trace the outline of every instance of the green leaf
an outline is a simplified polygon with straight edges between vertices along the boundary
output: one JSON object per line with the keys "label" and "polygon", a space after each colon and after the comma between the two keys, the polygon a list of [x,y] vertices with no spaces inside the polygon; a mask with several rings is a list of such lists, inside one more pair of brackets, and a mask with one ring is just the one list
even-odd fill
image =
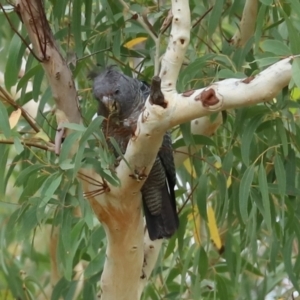
{"label": "green leaf", "polygon": [[39,164],[35,164],[27,167],[19,173],[18,177],[16,178],[15,185],[16,186],[26,185],[29,178],[32,173],[38,174],[37,173],[38,171],[44,167],[44,165]]}
{"label": "green leaf", "polygon": [[9,123],[7,111],[5,107],[0,100],[0,133],[2,132],[6,138],[9,138],[11,136],[11,132]]}
{"label": "green leaf", "polygon": [[279,194],[280,194],[283,198],[286,192],[286,176],[285,172],[284,165],[281,158],[280,158],[278,154],[276,154],[274,163],[275,165],[275,172],[278,185]]}
{"label": "green leaf", "polygon": [[65,123],[64,122],[63,127],[66,128],[76,131],[81,132],[83,132],[87,129],[86,128],[83,124],[71,123]]}
{"label": "green leaf", "polygon": [[261,0],[261,2],[267,6],[271,5],[273,2],[273,0]]}
{"label": "green leaf", "polygon": [[70,248],[65,248],[66,254],[65,268],[65,272],[64,274],[66,278],[67,279],[71,281],[72,277],[73,269],[73,262],[75,254],[81,241],[83,237],[82,230],[83,232],[84,224],[85,224],[84,220],[79,220],[72,229],[71,233],[70,234],[70,243],[71,241]]}
{"label": "green leaf", "polygon": [[17,91],[18,91],[22,88],[27,86],[28,81],[34,76],[37,76],[38,73],[42,68],[41,64],[38,64],[24,74],[24,76],[22,76],[17,85]]}
{"label": "green leaf", "polygon": [[292,21],[291,20],[290,16],[287,15],[284,11],[284,10],[279,7],[278,9],[283,16],[285,20],[287,27],[289,36],[289,40],[292,53],[292,54],[296,54],[295,55],[300,53],[300,47],[298,42],[297,42],[299,39],[299,31],[297,31]]}
{"label": "green leaf", "polygon": [[197,204],[200,215],[203,217],[205,221],[208,221],[207,214],[207,193],[208,179],[206,175],[207,174],[202,174],[199,179],[197,189]]}
{"label": "green leaf", "polygon": [[117,30],[114,35],[113,40],[113,45],[112,49],[113,53],[115,56],[116,57],[120,57],[120,51],[121,39],[121,35],[120,30]]}
{"label": "green leaf", "polygon": [[41,88],[45,72],[44,71],[42,68],[39,68],[37,71],[36,77],[35,75],[34,77],[32,87],[32,98],[36,101],[38,101],[41,93]]}
{"label": "green leaf", "polygon": [[299,89],[300,87],[300,60],[299,58],[295,58],[292,63],[292,76],[293,80]]}
{"label": "green leaf", "polygon": [[198,272],[201,278],[201,279],[205,278],[205,277],[207,273],[209,264],[208,263],[208,259],[207,254],[203,247],[200,247],[198,251],[199,251],[198,269]]}
{"label": "green leaf", "polygon": [[270,233],[271,231],[272,233],[272,223],[271,216],[270,201],[268,191],[268,184],[266,176],[265,168],[263,164],[261,163],[259,170],[259,176],[258,174],[259,183],[259,187],[262,197],[263,206],[264,210],[264,220]]}
{"label": "green leaf", "polygon": [[285,268],[290,280],[294,286],[296,290],[300,290],[300,288],[298,280],[295,275],[293,269],[292,261],[293,253],[293,247],[294,235],[293,235],[291,236],[290,236],[286,242],[285,241],[283,252],[283,257]]}
{"label": "green leaf", "polygon": [[250,166],[245,172],[243,176],[242,177],[239,190],[239,205],[241,217],[244,223],[246,223],[248,218],[248,202],[250,190],[254,175],[254,167]]}
{"label": "green leaf", "polygon": [[21,40],[17,34],[15,34],[11,40],[9,44],[9,49],[8,53],[9,53],[7,61],[4,75],[5,79],[5,85],[8,91],[9,91],[12,86],[16,84],[18,77],[19,73],[20,65],[21,62],[19,58],[21,49],[22,42]]}
{"label": "green leaf", "polygon": [[17,153],[18,154],[22,153],[24,151],[24,147],[21,142],[19,138],[17,137],[14,138],[14,143],[15,149]]}
{"label": "green leaf", "polygon": [[[8,158],[9,150],[8,146],[4,144],[0,144],[0,154],[1,152],[0,159],[0,195],[1,197],[5,195],[6,188],[7,184],[5,179],[5,175],[7,167],[7,162]],[[1,123],[1,119],[0,121]]]}
{"label": "green leaf", "polygon": [[263,116],[259,115],[251,119],[249,123],[245,128],[242,136],[241,149],[242,158],[247,167],[248,165],[249,167],[250,157],[250,148],[253,137],[256,130],[259,125],[261,124]]}
{"label": "green leaf", "polygon": [[284,127],[282,120],[277,118],[276,121],[276,127],[278,131],[279,135],[280,142],[282,143],[283,152],[284,156],[287,156],[288,154],[288,142],[285,128]]}
{"label": "green leaf", "polygon": [[75,44],[75,46],[77,57],[82,57],[83,50],[82,39],[82,34],[81,19],[82,21],[81,11],[82,1],[74,1],[73,4],[73,11],[71,27],[72,27],[72,32],[74,36]]}
{"label": "green leaf", "polygon": [[106,256],[105,251],[106,251],[105,248],[102,248],[99,252],[90,262],[86,269],[85,268],[84,277],[87,279],[92,276],[100,273],[103,269]]}
{"label": "green leaf", "polygon": [[76,177],[77,173],[80,168],[86,143],[88,139],[93,133],[93,132],[101,130],[101,125],[103,121],[104,118],[100,116],[99,116],[91,122],[88,127],[83,134],[81,139],[79,143],[79,147],[77,153],[75,157],[75,162],[74,166],[73,179]]}
{"label": "green leaf", "polygon": [[[64,164],[65,162],[65,161],[69,159],[70,153],[73,146],[77,143],[80,138],[82,134],[80,131],[75,131],[68,135],[62,144],[61,150],[59,156],[59,164],[62,169],[63,162]],[[69,162],[70,166],[74,167],[74,164],[70,164],[70,160]]]}
{"label": "green leaf", "polygon": [[283,56],[287,56],[292,55],[290,48],[285,44],[281,41],[277,40],[265,40],[261,45],[262,49],[267,52],[267,51],[273,53],[277,55]]}
{"label": "green leaf", "polygon": [[41,207],[45,206],[54,194],[57,189],[59,186],[62,180],[62,174],[58,173],[54,173],[47,178],[43,184],[41,191],[42,200],[39,206],[40,207]]}
{"label": "green leaf", "polygon": [[[193,143],[195,145],[204,145],[216,147],[216,143],[209,137],[201,135],[192,135]],[[182,138],[178,138],[174,144],[173,142],[173,148],[176,149],[180,147],[186,146],[185,140]]]}
{"label": "green leaf", "polygon": [[208,24],[208,35],[211,36],[212,36],[219,24],[224,6],[224,0],[218,0],[220,1],[216,1],[210,16]]}

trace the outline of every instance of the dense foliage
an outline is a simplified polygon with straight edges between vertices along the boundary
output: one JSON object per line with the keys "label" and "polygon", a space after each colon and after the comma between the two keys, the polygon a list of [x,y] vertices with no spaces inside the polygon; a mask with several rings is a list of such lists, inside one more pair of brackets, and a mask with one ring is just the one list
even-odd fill
{"label": "dense foliage", "polygon": [[[0,12],[0,71],[4,74],[0,94],[0,299],[73,299],[75,293],[81,299],[95,299],[99,286],[99,281],[105,258],[105,233],[84,197],[77,176],[78,169],[86,163],[94,163],[101,176],[114,185],[120,184],[112,170],[114,159],[105,146],[105,137],[98,129],[102,119],[92,121],[96,108],[87,74],[108,65],[116,65],[127,74],[149,82],[154,73],[155,44],[149,33],[119,1],[97,0],[45,1],[45,10],[61,52],[67,59],[77,85],[84,125],[68,125],[75,131],[64,141],[60,156],[45,150],[54,139],[57,124],[52,110],[54,103],[42,67],[26,48],[25,43],[29,41],[21,22],[11,6],[1,2],[10,21],[11,29],[4,13]],[[300,67],[296,61],[293,66],[294,82],[269,103],[223,113],[223,123],[213,137],[191,135],[189,123],[173,129],[174,150],[183,145],[192,147],[201,144],[202,148],[188,158],[178,170],[177,196],[181,225],[177,234],[165,243],[153,274],[144,292],[143,299],[263,299],[270,293],[290,299],[293,290],[299,290],[300,262],[299,248],[300,232],[300,180],[299,173],[300,125],[299,121]],[[237,28],[243,11],[244,1],[202,1],[190,0],[192,22],[191,41],[178,81],[178,92],[203,87],[225,78],[241,78],[254,75],[265,67],[288,55],[300,53],[300,3],[292,0],[260,0],[258,10],[255,33],[245,46],[237,49],[229,43]],[[170,7],[169,1],[146,1],[131,1],[130,9],[138,13],[146,12],[152,30],[157,36]],[[39,103],[36,120],[37,131],[23,118],[17,118],[17,126],[12,128],[13,98],[20,106],[32,99]],[[56,250],[58,259],[57,266],[63,277],[50,293],[51,257]],[[161,36],[159,55],[163,55],[168,40],[169,28]],[[78,152],[70,159],[68,155],[70,147],[80,137]],[[50,235],[59,232],[58,244],[51,244]],[[11,92],[12,98],[5,94],[5,90]]]}

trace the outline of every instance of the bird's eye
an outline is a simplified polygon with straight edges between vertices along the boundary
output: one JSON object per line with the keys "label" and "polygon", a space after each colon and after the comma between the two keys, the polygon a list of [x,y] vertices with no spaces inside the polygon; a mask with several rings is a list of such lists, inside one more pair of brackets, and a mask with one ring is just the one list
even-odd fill
{"label": "bird's eye", "polygon": [[116,89],[115,92],[116,95],[119,94],[119,89]]}

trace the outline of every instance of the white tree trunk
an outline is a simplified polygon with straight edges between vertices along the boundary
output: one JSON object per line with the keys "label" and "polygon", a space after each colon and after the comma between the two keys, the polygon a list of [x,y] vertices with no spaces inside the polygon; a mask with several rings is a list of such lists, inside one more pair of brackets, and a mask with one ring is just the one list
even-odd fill
{"label": "white tree trunk", "polygon": [[242,18],[240,22],[239,27],[234,35],[231,40],[231,43],[236,47],[244,47],[247,42],[253,35],[255,31],[256,17],[257,16],[258,0],[246,0],[243,12]]}

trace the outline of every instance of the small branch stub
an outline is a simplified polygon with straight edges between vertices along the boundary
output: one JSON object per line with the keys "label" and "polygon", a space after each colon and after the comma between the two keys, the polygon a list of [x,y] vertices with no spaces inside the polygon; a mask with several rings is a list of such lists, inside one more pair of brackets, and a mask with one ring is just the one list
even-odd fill
{"label": "small branch stub", "polygon": [[154,76],[152,79],[151,87],[150,92],[150,98],[149,100],[151,104],[162,106],[164,108],[168,107],[164,99],[164,96],[161,90],[161,80],[159,76]]}

